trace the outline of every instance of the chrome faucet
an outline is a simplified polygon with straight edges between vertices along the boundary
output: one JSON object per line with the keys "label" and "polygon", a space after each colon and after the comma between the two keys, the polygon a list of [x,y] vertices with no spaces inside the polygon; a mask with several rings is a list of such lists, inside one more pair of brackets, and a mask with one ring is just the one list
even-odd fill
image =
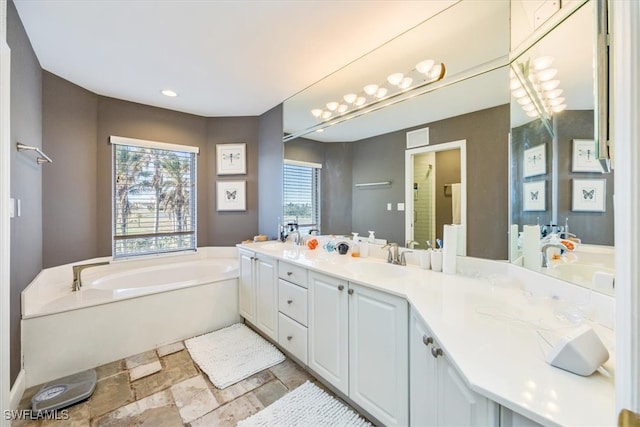
{"label": "chrome faucet", "polygon": [[415,246],[420,244],[418,242],[414,240],[408,240],[406,244],[406,248],[411,249],[415,249]]}
{"label": "chrome faucet", "polygon": [[385,245],[382,249],[384,249],[388,248],[389,251],[388,254],[387,262],[393,264],[400,264],[399,251],[398,244],[396,243],[389,243]]}
{"label": "chrome faucet", "polygon": [[547,253],[548,248],[556,248],[560,249],[561,255],[566,249],[566,247],[560,243],[546,243],[541,247],[542,257],[542,267],[549,267],[549,261]]}
{"label": "chrome faucet", "polygon": [[101,262],[85,264],[76,265],[72,266],[73,272],[73,280],[72,291],[79,291],[82,285],[81,276],[81,272],[86,269],[92,267],[104,265],[107,265],[111,262],[107,261],[105,262]]}
{"label": "chrome faucet", "polygon": [[298,229],[295,230],[290,232],[288,236],[290,237],[294,245],[301,246],[302,246],[306,243],[304,243],[304,239],[302,235]]}

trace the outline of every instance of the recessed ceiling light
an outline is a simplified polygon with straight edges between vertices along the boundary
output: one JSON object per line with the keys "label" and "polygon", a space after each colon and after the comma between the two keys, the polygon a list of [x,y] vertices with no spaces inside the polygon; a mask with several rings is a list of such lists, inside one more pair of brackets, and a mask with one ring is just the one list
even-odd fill
{"label": "recessed ceiling light", "polygon": [[167,89],[161,91],[162,94],[169,97],[175,97],[179,95],[175,92],[175,91]]}

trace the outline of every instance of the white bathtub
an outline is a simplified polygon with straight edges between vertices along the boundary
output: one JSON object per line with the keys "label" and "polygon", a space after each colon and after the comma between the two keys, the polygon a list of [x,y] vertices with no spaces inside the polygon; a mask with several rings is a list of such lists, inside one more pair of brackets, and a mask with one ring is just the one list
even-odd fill
{"label": "white bathtub", "polygon": [[200,248],[196,254],[182,255],[133,261],[123,261],[87,269],[82,272],[82,287],[80,291],[72,291],[72,265],[110,260],[108,258],[94,259],[43,270],[22,293],[22,344],[27,387],[77,372],[229,325],[240,320],[238,309],[238,261],[236,248]]}

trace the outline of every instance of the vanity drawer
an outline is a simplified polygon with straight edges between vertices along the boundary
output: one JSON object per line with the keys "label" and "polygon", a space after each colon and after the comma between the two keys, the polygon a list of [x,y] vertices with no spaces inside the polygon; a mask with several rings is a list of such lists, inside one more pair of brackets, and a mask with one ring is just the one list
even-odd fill
{"label": "vanity drawer", "polygon": [[279,311],[305,326],[308,326],[307,321],[307,289],[301,287],[281,279],[279,281]]}
{"label": "vanity drawer", "polygon": [[279,269],[279,277],[293,283],[295,283],[304,288],[308,288],[307,283],[308,282],[306,269],[286,262],[280,261],[278,271]]}
{"label": "vanity drawer", "polygon": [[307,328],[279,312],[278,337],[278,342],[280,346],[290,353],[302,363],[307,364]]}

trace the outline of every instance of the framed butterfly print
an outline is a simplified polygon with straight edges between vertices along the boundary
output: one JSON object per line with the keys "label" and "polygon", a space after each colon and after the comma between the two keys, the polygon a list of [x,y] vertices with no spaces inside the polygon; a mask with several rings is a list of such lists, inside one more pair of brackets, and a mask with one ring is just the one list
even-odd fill
{"label": "framed butterfly print", "polygon": [[246,174],[246,143],[239,143],[237,144],[216,144],[217,171],[217,175]]}
{"label": "framed butterfly print", "polygon": [[572,179],[572,211],[595,212],[606,212],[606,179]]}
{"label": "framed butterfly print", "polygon": [[546,174],[546,144],[541,144],[531,148],[524,151],[524,162],[523,177],[528,177]]}
{"label": "framed butterfly print", "polygon": [[243,181],[217,181],[217,211],[246,211],[246,181],[242,180]]}
{"label": "framed butterfly print", "polygon": [[590,140],[574,139],[573,142],[572,165],[572,172],[603,172],[601,165],[596,156],[596,145],[594,140]]}
{"label": "framed butterfly print", "polygon": [[546,211],[546,194],[545,190],[546,180],[539,180],[541,181],[525,182],[523,185],[523,211]]}

